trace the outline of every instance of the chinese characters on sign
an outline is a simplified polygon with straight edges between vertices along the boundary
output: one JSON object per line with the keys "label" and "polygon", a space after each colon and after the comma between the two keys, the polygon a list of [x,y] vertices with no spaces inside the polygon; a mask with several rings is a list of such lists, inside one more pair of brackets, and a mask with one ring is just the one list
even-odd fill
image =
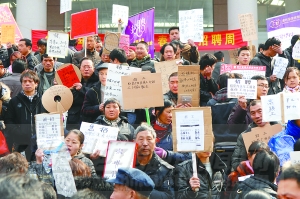
{"label": "chinese characters on sign", "polygon": [[115,178],[116,178],[116,174],[118,170],[120,167],[124,167],[133,168],[135,165],[135,161],[136,149],[137,147],[135,142],[114,141],[110,141],[108,147],[105,166],[104,168],[103,177],[108,179]]}
{"label": "chinese characters on sign", "polygon": [[185,43],[190,39],[196,42],[202,42],[203,40],[203,9],[194,9],[192,10],[180,10],[179,13],[179,19],[180,39]]}
{"label": "chinese characters on sign", "polygon": [[1,43],[7,43],[9,42],[13,44],[14,42],[15,44],[15,25],[5,24],[6,25],[1,25],[1,33],[0,37],[1,39]]}
{"label": "chinese characters on sign", "polygon": [[155,67],[156,73],[161,73],[162,79],[162,83],[163,93],[165,93],[169,91],[169,77],[172,73],[177,72],[178,72],[178,65],[175,63],[179,60],[174,60],[176,61],[169,61],[155,62]]}
{"label": "chinese characters on sign", "polygon": [[293,59],[298,60],[300,60],[300,40],[298,40],[294,46],[293,49],[292,55]]}
{"label": "chinese characters on sign", "polygon": [[80,131],[82,131],[85,136],[84,145],[82,149],[82,152],[89,154],[93,153],[97,150],[100,150],[100,156],[101,156],[105,157],[108,144],[108,141],[113,140],[117,140],[119,129],[115,127],[105,126],[97,124],[82,122],[80,129]]}
{"label": "chinese characters on sign", "polygon": [[230,98],[237,98],[240,96],[245,96],[246,99],[256,99],[257,97],[257,80],[236,79],[228,79],[228,92],[227,97]]}
{"label": "chinese characters on sign", "polygon": [[50,56],[56,57],[63,58],[67,55],[68,51],[69,41],[69,35],[66,33],[62,33],[49,31],[48,33],[47,44],[47,54]]}
{"label": "chinese characters on sign", "polygon": [[239,18],[242,34],[243,41],[251,41],[256,40],[258,39],[257,35],[256,26],[257,26],[254,21],[254,17],[252,13],[249,13],[245,14],[239,14]]}
{"label": "chinese characters on sign", "polygon": [[275,74],[277,78],[283,79],[283,77],[284,75],[289,62],[288,59],[281,57],[276,57],[272,59],[275,59],[273,73],[274,76]]}
{"label": "chinese characters on sign", "polygon": [[119,23],[119,19],[123,24],[124,22],[124,25],[127,25],[129,12],[129,8],[130,7],[121,5],[113,4],[112,17],[112,22],[113,24],[117,24]]}
{"label": "chinese characters on sign", "polygon": [[241,74],[243,75],[243,79],[250,79],[254,76],[256,75],[260,75],[265,76],[266,66],[262,66],[244,65],[237,65],[227,64],[223,64],[221,65],[220,74],[226,73],[224,72],[235,73]]}
{"label": "chinese characters on sign", "polygon": [[69,88],[73,86],[74,83],[80,83],[80,81],[75,70],[73,65],[71,64],[61,69],[57,70],[57,73],[63,85]]}
{"label": "chinese characters on sign", "polygon": [[280,96],[276,95],[268,95],[266,96],[261,96],[261,99],[262,107],[264,107],[262,110],[262,118],[264,122],[273,121],[279,121],[282,119],[281,106],[281,101]]}

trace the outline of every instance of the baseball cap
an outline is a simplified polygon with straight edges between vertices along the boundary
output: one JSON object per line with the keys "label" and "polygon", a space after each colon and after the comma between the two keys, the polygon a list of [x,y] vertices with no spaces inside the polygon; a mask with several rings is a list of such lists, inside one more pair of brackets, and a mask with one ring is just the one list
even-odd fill
{"label": "baseball cap", "polygon": [[107,182],[123,185],[124,185],[134,190],[147,197],[149,197],[155,186],[153,181],[152,180],[147,174],[140,170],[133,168],[119,168],[116,175],[116,178],[107,180]]}

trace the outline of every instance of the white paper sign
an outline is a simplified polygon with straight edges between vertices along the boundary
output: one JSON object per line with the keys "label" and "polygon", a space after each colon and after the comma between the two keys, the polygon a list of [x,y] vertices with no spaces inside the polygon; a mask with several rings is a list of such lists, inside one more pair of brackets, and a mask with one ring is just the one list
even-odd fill
{"label": "white paper sign", "polygon": [[180,10],[179,13],[179,20],[180,38],[185,44],[189,38],[195,42],[203,42],[203,9],[195,9],[191,10]]}
{"label": "white paper sign", "polygon": [[136,143],[135,142],[115,141],[110,141],[109,144],[106,158],[106,162],[104,170],[104,178],[113,179],[111,178],[116,178],[116,174],[119,168],[123,167],[132,168],[135,166],[136,147]]}
{"label": "white paper sign", "polygon": [[292,164],[299,164],[300,162],[300,151],[291,151],[290,154],[290,159]]}
{"label": "white paper sign", "polygon": [[100,150],[100,156],[105,157],[107,149],[108,141],[113,140],[117,140],[119,129],[115,127],[105,126],[97,124],[82,122],[81,125],[80,130],[85,136],[84,145],[81,152],[85,153],[90,154],[96,151],[96,150]]}
{"label": "white paper sign", "polygon": [[296,93],[285,93],[284,92],[283,97],[284,115],[285,121],[291,120],[300,119],[300,93],[298,92]]}
{"label": "white paper sign", "polygon": [[56,188],[57,189],[57,193],[65,196],[66,197],[70,197],[74,195],[77,192],[75,183],[71,168],[70,167],[69,161],[71,160],[71,157],[66,147],[66,145],[64,145],[62,150],[60,152],[51,154],[52,164],[52,170]]}
{"label": "white paper sign", "polygon": [[292,55],[293,59],[298,60],[300,60],[300,40],[298,40],[294,46],[293,48]]}
{"label": "white paper sign", "polygon": [[113,24],[117,24],[119,23],[119,19],[121,19],[121,21],[125,24],[123,25],[127,25],[128,22],[129,8],[128,6],[119,5],[115,4],[113,4],[112,17],[112,22]]}
{"label": "white paper sign", "polygon": [[237,98],[240,96],[245,96],[246,99],[256,99],[257,97],[257,80],[236,79],[228,79],[228,90],[227,97],[230,98]]}
{"label": "white paper sign", "polygon": [[69,40],[69,36],[67,33],[63,33],[48,31],[47,48],[47,54],[50,56],[56,57],[63,58],[67,55],[68,51]]}
{"label": "white paper sign", "polygon": [[261,96],[261,101],[263,109],[262,110],[262,114],[263,120],[264,122],[273,121],[281,121],[282,117],[280,116],[282,115],[281,110],[281,99],[280,95],[269,95],[265,96]]}
{"label": "white paper sign", "polygon": [[277,58],[273,58],[275,59],[274,66],[273,75],[276,75],[277,77],[278,78],[283,79],[283,77],[284,75],[289,62],[288,59],[281,57],[275,57]]}
{"label": "white paper sign", "polygon": [[220,74],[226,73],[224,72],[235,73],[241,74],[243,75],[243,79],[250,79],[254,76],[256,75],[260,75],[265,76],[266,66],[262,66],[246,65],[239,65],[227,64],[223,64],[221,65]]}
{"label": "white paper sign", "polygon": [[177,146],[177,150],[180,151],[203,151],[204,149],[204,122],[203,111],[198,110],[200,111],[193,111],[175,112],[176,116]]}
{"label": "white paper sign", "polygon": [[141,72],[141,68],[132,67],[126,66],[128,65],[123,65],[109,64],[107,73],[107,77],[105,90],[104,95],[104,103],[107,99],[112,98],[114,98],[118,100],[120,103],[122,107],[123,105],[122,89],[121,76],[130,75],[131,75],[132,72]]}
{"label": "white paper sign", "polygon": [[60,0],[60,14],[61,14],[68,11],[72,10],[72,0]]}
{"label": "white paper sign", "polygon": [[60,114],[39,114],[35,115],[36,132],[37,140],[37,144],[38,148],[47,149],[51,149],[55,148],[61,144],[61,135],[62,137],[61,130],[61,122],[62,120]]}

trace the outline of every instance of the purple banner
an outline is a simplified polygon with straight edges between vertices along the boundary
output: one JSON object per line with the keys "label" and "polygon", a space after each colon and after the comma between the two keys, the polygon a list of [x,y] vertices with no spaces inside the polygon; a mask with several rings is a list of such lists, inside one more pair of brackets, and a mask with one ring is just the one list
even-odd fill
{"label": "purple banner", "polygon": [[129,35],[130,41],[129,43],[136,43],[140,41],[144,41],[148,43],[149,47],[149,53],[153,59],[154,57],[154,8],[151,9],[140,13],[139,13],[131,17],[129,17],[127,26],[125,30],[125,35]]}
{"label": "purple banner", "polygon": [[269,18],[266,20],[267,24],[267,30],[268,32],[279,29],[289,27],[299,27],[300,25],[300,11],[295,11],[297,12],[293,12],[281,15],[275,17]]}

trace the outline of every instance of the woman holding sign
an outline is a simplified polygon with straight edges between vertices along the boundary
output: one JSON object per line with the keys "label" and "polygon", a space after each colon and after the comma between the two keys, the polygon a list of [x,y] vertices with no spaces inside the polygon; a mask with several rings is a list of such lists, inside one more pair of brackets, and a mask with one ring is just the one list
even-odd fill
{"label": "woman holding sign", "polygon": [[172,127],[172,115],[173,103],[169,100],[165,100],[164,102],[164,106],[162,107],[156,107],[155,109],[155,113],[156,119],[152,124],[153,128],[156,132],[157,136],[156,141],[156,146],[155,151],[157,155],[170,164],[174,166],[188,159],[191,159],[191,154],[189,153],[185,153],[173,152],[173,148]]}

